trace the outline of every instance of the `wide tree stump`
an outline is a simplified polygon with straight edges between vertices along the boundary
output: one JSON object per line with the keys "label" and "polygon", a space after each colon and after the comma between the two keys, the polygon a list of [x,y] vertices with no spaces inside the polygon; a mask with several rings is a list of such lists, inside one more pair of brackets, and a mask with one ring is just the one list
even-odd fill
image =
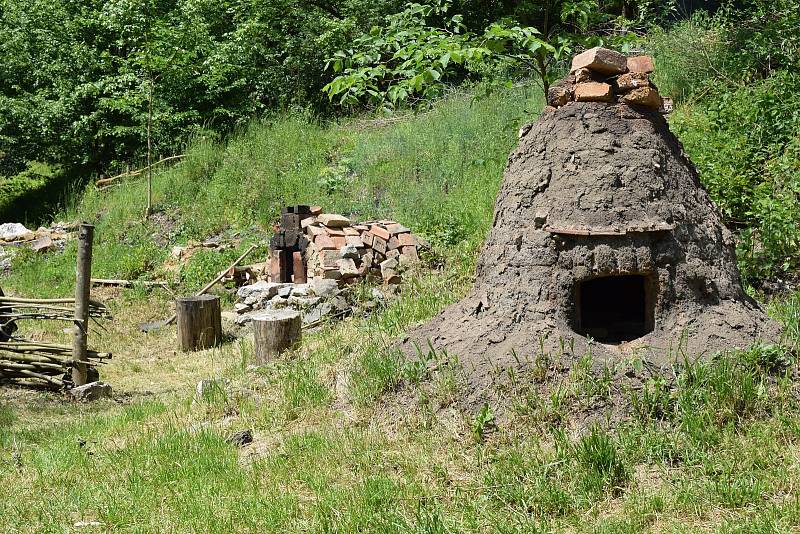
{"label": "wide tree stump", "polygon": [[199,295],[201,296],[182,297],[176,298],[176,304],[178,343],[180,350],[187,352],[205,349],[219,345],[222,339],[221,312],[219,297],[211,295]]}
{"label": "wide tree stump", "polygon": [[264,312],[253,317],[252,321],[255,343],[255,358],[257,364],[263,364],[273,359],[281,353],[299,343],[301,339],[301,317],[298,312],[289,310],[277,310]]}

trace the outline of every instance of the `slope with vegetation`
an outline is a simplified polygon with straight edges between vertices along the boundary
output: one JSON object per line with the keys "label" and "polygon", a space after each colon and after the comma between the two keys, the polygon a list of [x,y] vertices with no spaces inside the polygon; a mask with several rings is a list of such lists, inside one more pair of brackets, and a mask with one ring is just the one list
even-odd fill
{"label": "slope with vegetation", "polygon": [[[503,532],[638,532],[647,531],[792,532],[800,528],[800,508],[795,481],[800,470],[800,393],[795,356],[800,345],[800,293],[786,290],[798,265],[798,134],[796,84],[796,3],[782,0],[695,18],[651,31],[635,45],[655,53],[659,89],[679,100],[670,121],[699,168],[702,180],[740,239],[740,266],[753,290],[783,288],[769,297],[768,311],[786,325],[788,348],[756,347],[699,364],[682,354],[672,375],[654,377],[636,389],[618,391],[612,377],[623,368],[593,375],[589,355],[545,394],[510,376],[512,410],[501,423],[490,405],[468,415],[452,409],[461,381],[456,355],[438,354],[428,368],[402,360],[391,348],[393,339],[462,296],[469,286],[476,253],[491,224],[494,197],[519,126],[535,119],[544,102],[536,83],[519,81],[510,89],[489,79],[453,90],[463,70],[430,82],[444,98],[410,109],[403,103],[389,116],[320,121],[310,112],[283,113],[257,119],[226,139],[201,131],[191,137],[184,162],[153,176],[155,215],[142,219],[147,184],[130,180],[108,191],[75,192],[56,218],[90,220],[97,225],[95,276],[134,279],[169,279],[180,294],[196,290],[240,251],[200,252],[177,272],[164,267],[170,245],[220,235],[257,243],[284,204],[313,203],[359,218],[389,216],[427,236],[435,248],[429,269],[410,279],[399,299],[369,316],[352,318],[307,335],[301,348],[259,370],[248,369],[253,347],[246,339],[193,355],[175,354],[173,330],[141,334],[137,323],[170,315],[171,296],[159,289],[137,288],[106,293],[118,322],[93,340],[116,354],[102,374],[120,392],[116,401],[87,406],[66,404],[56,394],[0,389],[0,524],[5,531],[58,531],[82,524],[120,531]],[[15,256],[12,273],[0,279],[4,291],[27,296],[69,295],[76,252],[71,246],[62,254]],[[618,397],[626,399],[628,418],[587,424],[577,414]],[[232,431],[252,427],[256,443],[240,451],[223,439]],[[222,375],[231,382],[197,399],[193,388],[198,380]],[[542,354],[532,374],[547,377],[556,355]],[[486,27],[497,19],[463,12],[468,28]]]}

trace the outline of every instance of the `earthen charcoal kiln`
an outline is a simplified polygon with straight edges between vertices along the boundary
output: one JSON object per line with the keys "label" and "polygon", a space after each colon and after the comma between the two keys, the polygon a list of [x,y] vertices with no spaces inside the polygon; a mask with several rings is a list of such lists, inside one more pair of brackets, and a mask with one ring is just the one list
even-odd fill
{"label": "earthen charcoal kiln", "polygon": [[599,361],[621,361],[634,355],[663,366],[684,355],[699,357],[780,337],[780,329],[741,288],[734,252],[734,241],[700,183],[695,169],[659,111],[623,103],[574,102],[546,111],[524,135],[510,157],[496,203],[493,224],[478,260],[475,285],[467,297],[409,334],[402,344],[409,355],[430,345],[458,357],[471,373],[476,386],[493,371],[519,366],[520,360],[538,355],[591,354]]}

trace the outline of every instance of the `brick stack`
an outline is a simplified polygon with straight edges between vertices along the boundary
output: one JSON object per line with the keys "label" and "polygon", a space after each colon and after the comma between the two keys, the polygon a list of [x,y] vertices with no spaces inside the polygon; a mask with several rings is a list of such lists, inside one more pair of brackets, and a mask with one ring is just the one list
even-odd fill
{"label": "brick stack", "polygon": [[354,225],[344,216],[333,214],[320,214],[302,221],[304,233],[310,243],[306,253],[307,268],[309,277],[318,277],[337,280],[340,285],[354,283],[360,279],[372,274],[381,277],[386,284],[398,284],[402,281],[401,272],[403,267],[418,260],[420,247],[424,246],[424,242],[412,234],[410,230],[397,222],[388,220],[370,221]]}
{"label": "brick stack", "polygon": [[597,46],[574,57],[570,74],[550,88],[548,92],[548,104],[554,108],[561,107],[573,101],[580,102],[599,102],[614,103],[619,102],[665,112],[671,109],[671,99],[662,99],[656,87],[649,78],[654,69],[651,56],[641,56],[627,57],[617,52]]}

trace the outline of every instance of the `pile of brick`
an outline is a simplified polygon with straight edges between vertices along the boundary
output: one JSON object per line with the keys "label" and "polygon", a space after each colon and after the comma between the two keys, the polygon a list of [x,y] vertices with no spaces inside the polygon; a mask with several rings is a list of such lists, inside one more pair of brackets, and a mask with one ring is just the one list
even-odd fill
{"label": "pile of brick", "polygon": [[371,275],[382,279],[386,284],[398,284],[402,281],[401,270],[406,266],[419,260],[420,249],[428,245],[412,233],[409,229],[394,221],[382,220],[353,224],[345,217],[335,214],[320,213],[301,222],[304,234],[309,242],[306,254],[308,276],[337,280],[340,285],[355,283],[360,279]]}
{"label": "pile of brick", "polygon": [[586,51],[574,57],[570,74],[548,89],[548,104],[555,109],[573,102],[592,102],[621,103],[666,112],[670,111],[672,106],[670,99],[662,98],[657,88],[649,78],[654,69],[653,59],[649,56],[637,56],[627,57],[613,50],[597,47]]}

